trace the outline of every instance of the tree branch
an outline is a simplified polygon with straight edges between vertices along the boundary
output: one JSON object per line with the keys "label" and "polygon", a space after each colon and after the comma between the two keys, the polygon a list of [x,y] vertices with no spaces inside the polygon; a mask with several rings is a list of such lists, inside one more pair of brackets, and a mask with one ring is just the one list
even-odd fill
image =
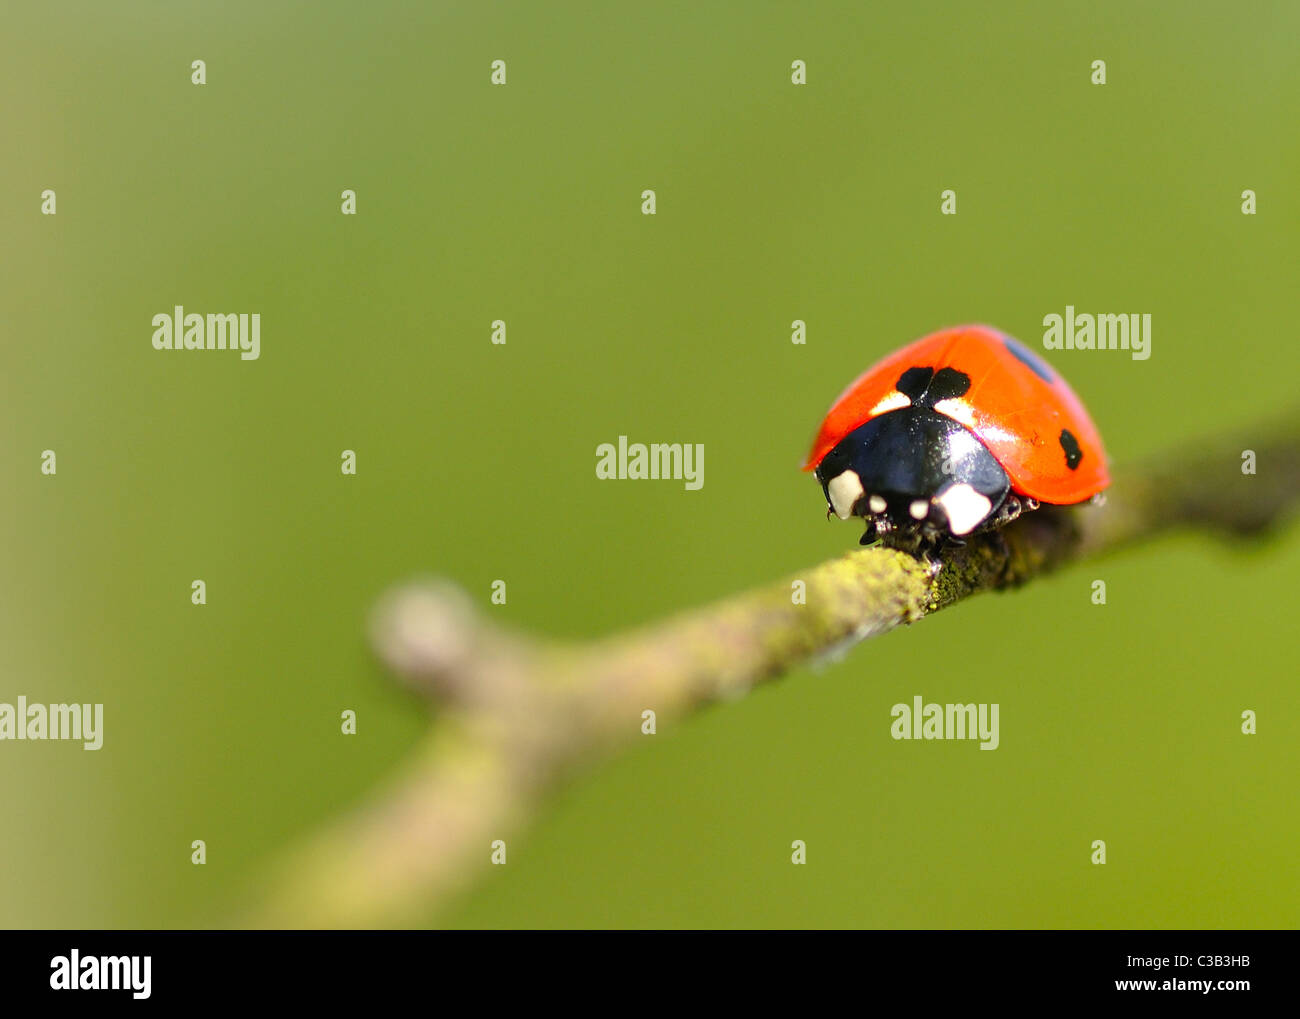
{"label": "tree branch", "polygon": [[[1206,527],[1234,536],[1253,536],[1279,521],[1300,496],[1300,420],[1299,415],[1275,428],[1189,448],[1117,474],[1104,506],[1037,510],[994,535],[980,535],[929,563],[882,547],[855,550],[783,580],[647,627],[580,645],[560,644],[506,630],[485,620],[460,590],[444,582],[417,583],[390,593],[375,610],[371,635],[379,656],[398,677],[437,706],[436,720],[402,772],[363,805],[290,854],[272,876],[261,902],[244,921],[258,926],[315,927],[423,924],[489,866],[490,845],[515,835],[546,793],[565,779],[641,736],[642,711],[654,710],[659,724],[681,718],[704,703],[738,697],[767,679],[980,593],[1022,584],[1063,564],[1100,555],[1175,527]],[[1242,474],[1242,452],[1249,447],[1257,454],[1258,474]],[[796,579],[807,586],[803,605],[791,597]]]}

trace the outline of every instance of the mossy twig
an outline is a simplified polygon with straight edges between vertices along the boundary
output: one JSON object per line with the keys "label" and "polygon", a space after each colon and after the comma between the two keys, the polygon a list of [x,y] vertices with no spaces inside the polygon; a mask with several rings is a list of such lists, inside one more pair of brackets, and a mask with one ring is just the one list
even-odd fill
{"label": "mossy twig", "polygon": [[[416,583],[389,594],[375,611],[372,633],[378,655],[401,680],[436,704],[435,720],[403,771],[366,802],[287,856],[248,922],[260,926],[354,927],[425,923],[489,866],[490,845],[518,832],[548,789],[641,736],[642,712],[653,709],[661,726],[706,703],[738,697],[764,680],[977,594],[1022,584],[1065,563],[1090,558],[1177,527],[1208,527],[1235,536],[1255,535],[1278,521],[1300,496],[1300,422],[1299,417],[1272,429],[1183,450],[1117,474],[1104,505],[1031,512],[998,534],[981,535],[928,561],[887,548],[858,549],[790,577],[659,623],[584,644],[559,644],[509,631],[485,620],[458,589],[444,582]],[[1242,451],[1255,450],[1258,473],[1242,474]],[[802,604],[791,597],[796,579],[806,586]]]}

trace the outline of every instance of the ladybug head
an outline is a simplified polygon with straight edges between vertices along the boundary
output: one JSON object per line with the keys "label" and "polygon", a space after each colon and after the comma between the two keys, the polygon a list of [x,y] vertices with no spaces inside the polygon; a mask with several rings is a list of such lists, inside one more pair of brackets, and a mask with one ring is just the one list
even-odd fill
{"label": "ladybug head", "polygon": [[971,533],[987,521],[1003,503],[1010,489],[1009,477],[987,448],[962,424],[934,410],[933,403],[963,394],[970,383],[966,376],[950,369],[913,368],[904,373],[897,388],[914,401],[911,405],[870,419],[839,442],[818,465],[816,475],[824,490],[829,511],[844,519],[857,515],[868,521],[864,543],[880,538],[892,544],[915,544],[917,538],[930,542]]}

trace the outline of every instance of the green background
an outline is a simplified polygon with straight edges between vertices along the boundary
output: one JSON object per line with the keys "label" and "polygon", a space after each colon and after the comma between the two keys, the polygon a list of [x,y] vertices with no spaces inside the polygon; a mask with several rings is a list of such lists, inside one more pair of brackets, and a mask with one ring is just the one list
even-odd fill
{"label": "green background", "polygon": [[[570,639],[605,634],[796,571],[854,545],[859,527],[825,520],[817,486],[796,469],[827,405],[852,377],[892,348],[950,323],[989,321],[1041,350],[1042,316],[1065,310],[1151,313],[1154,354],[1044,352],[1089,405],[1116,464],[1262,419],[1294,400],[1300,6],[1277,4],[535,4],[141,3],[7,3],[0,17],[0,386],[0,549],[0,700],[103,701],[106,746],[95,754],[66,743],[0,743],[0,922],[10,927],[216,924],[280,851],[362,797],[416,743],[425,716],[369,658],[363,622],[386,586],[424,572],[453,577],[502,621]],[[1183,534],[1061,573],[1014,594],[981,598],[661,732],[552,800],[542,819],[445,919],[465,926],[1295,926],[1299,909],[1294,585],[1300,536],[1294,526],[1253,550]],[[179,303],[194,311],[262,313],[262,358],[152,350],[150,317]],[[891,741],[889,706],[920,694],[930,701],[1000,702],[1002,746]],[[596,480],[595,446],[618,438],[705,444],[705,487]],[[507,580],[508,605],[489,608],[489,584]],[[957,190],[958,216],[938,214],[942,189]],[[339,215],[343,188],[357,190],[359,215]],[[494,58],[508,61],[508,86],[488,84]],[[341,476],[339,453],[356,449],[360,474]],[[357,736],[338,734],[344,708],[359,712]],[[57,190],[57,216],[39,215],[42,189]],[[1242,189],[1258,191],[1259,215],[1240,214]],[[1239,734],[1245,708],[1259,712],[1259,735]],[[642,189],[657,190],[658,215],[640,215]],[[43,449],[58,452],[57,477],[38,472]],[[208,582],[208,605],[190,605],[192,579]],[[789,84],[793,59],[807,60],[809,84]],[[807,842],[808,865],[790,866],[791,840]],[[508,321],[507,345],[488,342],[493,319]],[[1109,864],[1089,864],[1095,838],[1107,840]],[[1090,84],[1092,60],[1107,60],[1108,84]],[[807,345],[790,343],[791,320],[808,322]],[[1108,605],[1090,604],[1093,580],[1108,582]],[[190,84],[193,59],[207,61],[207,85]],[[202,838],[209,863],[190,864],[190,841]]]}

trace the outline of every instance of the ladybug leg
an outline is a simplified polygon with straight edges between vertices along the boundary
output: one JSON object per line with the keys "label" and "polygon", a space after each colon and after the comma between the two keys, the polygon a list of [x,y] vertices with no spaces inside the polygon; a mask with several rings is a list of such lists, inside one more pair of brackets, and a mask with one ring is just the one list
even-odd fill
{"label": "ladybug leg", "polygon": [[910,542],[900,546],[921,560],[934,571],[938,568],[939,564],[933,557],[948,544],[958,545],[963,544],[959,539],[955,539],[937,530],[922,529],[912,533]]}
{"label": "ladybug leg", "polygon": [[995,530],[1017,519],[1024,513],[1038,509],[1040,505],[1038,500],[1009,493],[999,508],[984,524],[982,529],[989,530]]}

